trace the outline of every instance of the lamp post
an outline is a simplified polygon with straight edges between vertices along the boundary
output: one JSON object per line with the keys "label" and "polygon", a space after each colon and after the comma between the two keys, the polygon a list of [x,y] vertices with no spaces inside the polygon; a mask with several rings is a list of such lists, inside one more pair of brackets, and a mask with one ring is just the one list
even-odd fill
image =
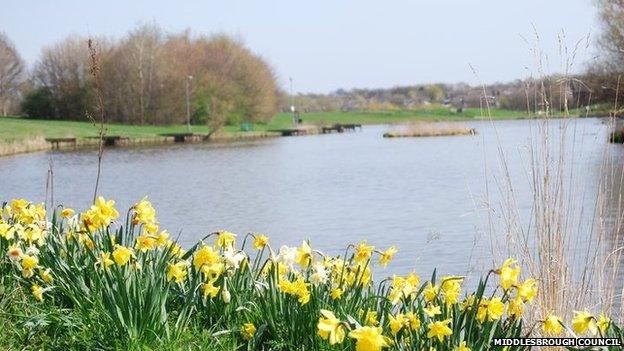
{"label": "lamp post", "polygon": [[186,104],[187,124],[187,130],[190,134],[191,129],[190,120],[190,92],[189,94],[190,87],[190,83],[193,78],[193,76],[192,75],[188,75],[186,81]]}
{"label": "lamp post", "polygon": [[290,108],[292,113],[292,117],[293,125],[295,126],[297,125],[296,112],[294,104],[293,85],[293,81],[292,77],[289,78],[290,86],[290,99],[291,104]]}

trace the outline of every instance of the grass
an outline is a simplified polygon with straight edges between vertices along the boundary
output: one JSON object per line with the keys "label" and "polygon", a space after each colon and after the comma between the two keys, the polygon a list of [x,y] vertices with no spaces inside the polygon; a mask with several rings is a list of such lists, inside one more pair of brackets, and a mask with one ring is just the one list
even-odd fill
{"label": "grass", "polygon": [[[413,121],[436,121],[469,120],[478,118],[483,115],[479,109],[471,108],[467,109],[462,113],[457,113],[448,108],[440,106],[407,110],[370,112],[328,112],[308,113],[300,114],[304,124],[322,124],[345,123],[374,124],[399,123]],[[48,138],[73,137],[97,137],[97,130],[91,122],[38,120],[15,117],[0,117],[0,140],[5,141],[29,139],[35,136],[40,136]],[[107,124],[107,135],[121,135],[133,138],[146,138],[155,137],[165,133],[187,132],[186,125],[172,125],[166,126]],[[266,131],[276,129],[292,127],[292,115],[287,113],[279,113],[269,123],[256,124],[252,127],[254,131]],[[498,119],[519,118],[526,117],[526,113],[522,111],[500,110],[492,110],[492,118]],[[191,130],[196,133],[207,133],[211,130],[205,125],[192,125]],[[239,131],[240,127],[236,125],[225,126],[225,132],[234,133]]]}
{"label": "grass", "polygon": [[[0,155],[4,155],[49,149],[49,145],[42,140],[46,138],[62,138],[66,137],[87,138],[98,136],[98,128],[88,121],[64,121],[31,119],[16,117],[0,117]],[[425,121],[461,121],[481,119],[487,114],[479,108],[468,108],[459,113],[454,109],[445,106],[433,105],[409,110],[377,111],[358,111],[346,112],[342,111],[305,113],[299,115],[305,125],[329,125],[337,123],[374,124],[389,124]],[[128,137],[135,142],[162,142],[161,135],[168,133],[184,133],[188,130],[186,125],[138,125],[106,124],[106,135],[118,135]],[[292,115],[288,113],[279,113],[269,123],[256,123],[250,132],[241,131],[240,125],[226,125],[218,137],[223,138],[253,137],[270,135],[265,132],[287,128],[292,128]],[[521,111],[498,109],[492,109],[488,118],[497,119],[508,119],[527,118],[527,111]],[[210,133],[210,128],[205,125],[194,125],[190,127],[193,133],[206,134]],[[571,115],[581,115],[582,111],[573,110]]]}

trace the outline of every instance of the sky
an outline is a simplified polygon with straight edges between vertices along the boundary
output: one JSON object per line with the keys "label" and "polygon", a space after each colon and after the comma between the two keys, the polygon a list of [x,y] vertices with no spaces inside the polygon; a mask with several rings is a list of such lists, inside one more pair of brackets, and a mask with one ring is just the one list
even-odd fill
{"label": "sky", "polygon": [[[531,49],[537,46],[547,59],[544,69],[547,73],[563,72],[558,35],[565,34],[564,42],[572,52],[578,41],[583,41],[575,56],[573,71],[579,71],[596,57],[593,42],[600,29],[593,0],[417,0],[320,0],[308,1],[288,0],[238,1],[93,0],[89,1],[69,0],[3,0],[0,16],[0,30],[9,36],[26,62],[31,66],[37,61],[42,48],[61,40],[70,34],[118,37],[142,23],[157,23],[167,31],[175,32],[190,28],[194,34],[226,33],[235,36],[272,65],[282,86],[288,90],[288,80],[292,76],[294,92],[326,93],[341,88],[378,88],[439,82],[476,84],[508,81],[536,74],[536,59]],[[539,34],[539,44],[535,38],[535,33]]]}

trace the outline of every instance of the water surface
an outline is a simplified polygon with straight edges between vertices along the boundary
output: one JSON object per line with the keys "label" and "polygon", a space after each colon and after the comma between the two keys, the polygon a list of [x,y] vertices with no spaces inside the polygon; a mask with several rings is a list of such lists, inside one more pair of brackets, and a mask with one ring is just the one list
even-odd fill
{"label": "water surface", "polygon": [[[190,245],[210,231],[225,229],[241,234],[249,231],[266,233],[275,245],[299,245],[303,239],[311,239],[314,247],[335,254],[340,248],[365,238],[382,249],[394,244],[400,252],[386,273],[403,273],[413,269],[426,275],[435,267],[445,273],[464,274],[471,268],[490,267],[486,213],[500,204],[497,180],[503,174],[499,159],[502,150],[509,165],[510,175],[519,190],[516,194],[518,207],[527,214],[531,207],[526,164],[527,151],[537,127],[536,122],[518,120],[494,122],[471,122],[480,134],[473,136],[386,139],[381,136],[390,126],[365,126],[362,132],[222,143],[107,149],[103,158],[100,194],[117,200],[118,208],[125,209],[146,195],[156,206],[162,227],[175,234],[179,233],[183,245]],[[54,175],[54,201],[85,209],[92,197],[96,171],[96,150],[39,153],[0,158],[0,199],[22,197],[35,201],[44,201],[46,194],[46,176],[51,163]],[[569,121],[574,137],[574,160],[587,186],[583,191],[591,199],[606,139],[606,127],[599,118]]]}

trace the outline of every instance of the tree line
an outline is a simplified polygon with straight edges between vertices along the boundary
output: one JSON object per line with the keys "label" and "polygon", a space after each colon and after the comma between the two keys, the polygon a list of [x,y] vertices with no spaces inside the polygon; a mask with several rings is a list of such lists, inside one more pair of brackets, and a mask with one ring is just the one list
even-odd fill
{"label": "tree line", "polygon": [[[208,124],[216,128],[225,124],[268,121],[278,110],[281,92],[276,81],[276,74],[266,61],[252,52],[239,41],[227,35],[193,36],[188,30],[180,33],[166,33],[156,25],[141,25],[119,40],[96,38],[101,86],[107,120],[113,122],[136,124],[168,124],[185,123],[187,119],[187,97],[191,122],[195,124]],[[3,103],[3,113],[16,112],[21,106],[21,113],[34,118],[80,120],[96,111],[96,94],[90,69],[87,38],[72,36],[43,50],[40,58],[28,74],[13,45],[4,36],[0,38],[0,79],[4,76],[5,66],[14,67],[10,84],[0,80],[0,99]],[[4,59],[5,52],[11,53],[10,59]]]}
{"label": "tree line", "polygon": [[[156,25],[141,25],[119,40],[98,38],[101,67],[100,72],[106,114],[109,121],[139,124],[170,124],[186,122],[188,96],[191,124],[208,124],[216,128],[225,124],[267,121],[280,110],[289,111],[291,99],[278,87],[275,73],[265,60],[252,52],[239,41],[226,35],[192,36],[188,30],[180,33],[166,33]],[[623,100],[620,77],[624,71],[624,3],[619,0],[597,0],[596,4],[602,28],[596,44],[599,53],[597,62],[588,63],[582,73],[574,75],[558,75],[477,86],[465,84],[429,84],[381,89],[365,89],[339,90],[326,94],[298,94],[292,98],[301,112],[409,109],[429,104],[450,105],[458,109],[487,106],[528,111],[563,110]],[[89,54],[85,37],[70,37],[44,49],[38,61],[29,72],[14,46],[6,36],[0,34],[0,115],[21,114],[35,118],[84,120],[86,115],[93,113],[96,105],[92,77],[89,73]]]}

